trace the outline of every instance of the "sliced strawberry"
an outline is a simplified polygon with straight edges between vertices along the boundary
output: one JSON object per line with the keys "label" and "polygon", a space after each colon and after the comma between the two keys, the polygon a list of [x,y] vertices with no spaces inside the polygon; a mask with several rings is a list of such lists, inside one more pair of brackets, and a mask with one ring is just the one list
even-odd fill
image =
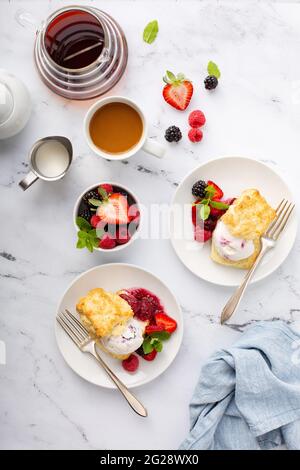
{"label": "sliced strawberry", "polygon": [[195,227],[194,234],[194,239],[199,242],[202,243],[204,243],[209,240],[212,236],[212,232],[211,230],[207,230],[203,227],[198,225]]}
{"label": "sliced strawberry", "polygon": [[107,194],[109,194],[113,193],[113,186],[110,184],[101,184],[100,187],[101,188],[105,191],[106,191]]}
{"label": "sliced strawberry", "polygon": [[166,332],[172,333],[176,330],[177,326],[177,322],[174,319],[162,312],[159,312],[155,314],[155,320],[157,325],[163,327]]}
{"label": "sliced strawberry", "polygon": [[163,89],[163,96],[166,102],[176,109],[181,110],[185,110],[188,106],[191,100],[193,93],[193,86],[191,82],[185,78],[185,76],[181,73],[176,76],[171,72],[167,70],[165,78],[163,79],[166,84]]}
{"label": "sliced strawberry", "polygon": [[128,213],[128,206],[127,197],[119,193],[113,193],[106,199],[100,205],[97,210],[97,214],[101,219],[106,221],[109,224],[121,224],[125,225],[129,222]]}
{"label": "sliced strawberry", "polygon": [[99,216],[95,215],[93,215],[90,220],[90,225],[91,223],[92,227],[96,228],[98,224],[101,220],[101,218]]}
{"label": "sliced strawberry", "polygon": [[145,331],[146,334],[150,334],[158,332],[164,331],[164,326],[160,325],[152,324],[146,326]]}
{"label": "sliced strawberry", "polygon": [[116,246],[116,242],[112,235],[108,234],[110,233],[105,233],[102,238],[99,242],[99,247],[103,249],[112,249]]}
{"label": "sliced strawberry", "polygon": [[122,365],[125,370],[129,372],[135,372],[137,369],[139,365],[139,360],[137,356],[133,354],[131,354],[128,358],[122,361]]}
{"label": "sliced strawberry", "polygon": [[213,196],[212,199],[215,200],[219,200],[223,198],[223,192],[214,182],[209,180],[208,182],[207,180],[207,185],[213,187],[215,191]]}

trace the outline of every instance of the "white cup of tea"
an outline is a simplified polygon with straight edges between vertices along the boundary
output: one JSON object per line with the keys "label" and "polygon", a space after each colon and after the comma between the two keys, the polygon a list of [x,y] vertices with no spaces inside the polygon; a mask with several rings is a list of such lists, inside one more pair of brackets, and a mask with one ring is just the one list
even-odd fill
{"label": "white cup of tea", "polygon": [[123,160],[135,155],[140,149],[156,157],[161,158],[164,156],[165,150],[164,146],[148,138],[148,128],[146,118],[140,107],[133,101],[127,98],[120,96],[111,96],[99,100],[90,107],[84,119],[84,132],[88,145],[96,154],[105,159],[110,160]]}

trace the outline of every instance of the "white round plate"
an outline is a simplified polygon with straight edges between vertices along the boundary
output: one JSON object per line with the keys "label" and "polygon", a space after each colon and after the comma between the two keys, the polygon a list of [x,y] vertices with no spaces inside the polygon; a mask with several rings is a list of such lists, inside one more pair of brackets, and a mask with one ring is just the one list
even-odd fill
{"label": "white round plate", "polygon": [[[209,161],[200,166],[187,175],[177,189],[173,201],[173,207],[186,206],[183,217],[174,216],[174,212],[172,212],[170,223],[170,235],[172,244],[178,256],[185,266],[200,278],[215,284],[226,286],[236,286],[240,284],[245,275],[245,271],[215,263],[210,257],[211,241],[201,244],[194,240],[194,232],[191,217],[191,204],[194,199],[191,193],[192,186],[198,180],[212,180],[221,187],[226,198],[239,196],[244,189],[257,188],[272,206],[276,207],[283,197],[291,201],[293,197],[287,185],[273,169],[266,165],[253,159],[240,157],[224,157]],[[285,230],[282,234],[275,248],[266,256],[253,277],[252,282],[259,281],[269,275],[281,265],[288,255],[294,243],[297,230],[297,218],[294,211]]]}
{"label": "white round plate", "polygon": [[[134,374],[124,371],[121,361],[113,358],[104,352],[99,351],[109,366],[124,383],[130,388],[148,383],[164,372],[170,365],[174,359],[180,347],[183,333],[183,320],[181,310],[174,296],[163,282],[154,275],[147,271],[134,265],[119,263],[112,263],[95,267],[85,272],[75,279],[65,292],[58,306],[58,312],[68,308],[72,313],[76,313],[75,307],[80,297],[86,295],[89,290],[98,287],[114,292],[123,288],[142,287],[151,291],[159,297],[165,309],[178,323],[177,329],[172,335],[169,340],[165,342],[163,351],[159,353],[153,362],[148,362],[140,357],[140,366]],[[57,323],[55,322],[56,337],[58,346],[67,364],[80,376],[93,384],[112,389],[116,388],[104,371],[90,355],[82,353]]]}

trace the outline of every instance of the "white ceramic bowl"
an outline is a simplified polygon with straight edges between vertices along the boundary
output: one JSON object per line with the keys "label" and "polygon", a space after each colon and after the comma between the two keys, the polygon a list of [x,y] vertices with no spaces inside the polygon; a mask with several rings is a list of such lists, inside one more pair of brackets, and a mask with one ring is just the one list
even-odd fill
{"label": "white ceramic bowl", "polygon": [[[177,329],[164,344],[163,351],[157,355],[154,361],[148,362],[141,358],[138,370],[132,374],[123,369],[121,361],[113,358],[105,352],[98,350],[105,361],[121,380],[130,388],[146,384],[161,375],[171,364],[175,358],[180,348],[183,335],[183,316],[179,305],[175,297],[168,287],[155,275],[137,266],[124,263],[112,263],[97,266],[81,274],[70,284],[60,300],[57,312],[62,311],[66,308],[75,313],[77,300],[82,296],[86,295],[88,291],[96,287],[101,287],[108,291],[115,292],[123,288],[142,287],[151,291],[160,299],[167,313],[177,321]],[[96,385],[106,388],[115,389],[116,387],[105,372],[94,359],[87,354],[83,354],[55,320],[55,330],[58,347],[66,362],[73,371],[86,380]]]}
{"label": "white ceramic bowl", "polygon": [[[257,188],[272,206],[276,207],[283,197],[293,202],[293,197],[289,188],[280,175],[276,173],[274,169],[263,163],[253,159],[241,157],[224,157],[211,160],[202,164],[187,175],[177,188],[173,200],[174,205],[190,207],[194,199],[191,192],[193,184],[198,180],[213,180],[223,189],[225,198],[239,196],[243,190],[250,188]],[[183,218],[177,218],[171,217],[170,226],[170,236],[173,247],[177,255],[186,267],[199,277],[212,283],[225,286],[235,286],[240,285],[245,275],[245,271],[216,263],[210,258],[211,242],[202,244],[194,240],[194,233],[190,210],[184,212]],[[285,230],[280,237],[274,249],[267,254],[256,271],[251,282],[262,280],[275,271],[284,261],[293,247],[297,231],[297,218],[294,210]],[[185,229],[184,236],[178,237],[183,232],[183,226]]]}
{"label": "white ceramic bowl", "polygon": [[73,212],[73,221],[76,232],[78,232],[78,227],[76,223],[76,219],[78,212],[79,206],[83,196],[89,191],[94,189],[103,184],[109,184],[113,186],[113,187],[117,187],[129,194],[135,201],[137,205],[140,212],[140,221],[136,231],[135,232],[127,243],[118,245],[111,249],[105,249],[98,247],[94,247],[94,250],[102,252],[114,252],[119,251],[131,245],[135,239],[136,239],[141,226],[142,216],[141,206],[137,197],[134,193],[125,186],[119,183],[107,181],[101,181],[90,186],[85,189],[80,195],[76,201]]}

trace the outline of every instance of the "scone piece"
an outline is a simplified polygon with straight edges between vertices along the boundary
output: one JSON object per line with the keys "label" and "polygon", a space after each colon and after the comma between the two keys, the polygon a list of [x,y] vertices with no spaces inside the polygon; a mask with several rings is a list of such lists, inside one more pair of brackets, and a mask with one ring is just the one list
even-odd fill
{"label": "scone piece", "polygon": [[114,329],[120,332],[124,329],[129,318],[133,317],[133,312],[129,304],[118,295],[113,293],[108,292],[101,288],[97,288],[90,290],[86,296],[81,298],[77,304],[76,308],[80,316],[82,322],[87,328],[92,336],[97,337],[101,337],[110,335]]}
{"label": "scone piece", "polygon": [[[230,243],[225,244],[228,241],[225,236],[223,248],[222,243],[218,237],[220,237],[219,230],[215,230],[212,241],[211,255],[212,259],[220,264],[231,266],[242,269],[250,269],[257,257],[261,249],[260,238],[265,232],[269,225],[276,216],[275,210],[270,206],[262,195],[255,189],[247,189],[235,201],[229,208],[225,214],[219,219],[217,227],[223,227],[224,232],[228,232],[231,238]],[[248,253],[250,243],[252,246],[251,254],[243,258],[243,252]]]}

